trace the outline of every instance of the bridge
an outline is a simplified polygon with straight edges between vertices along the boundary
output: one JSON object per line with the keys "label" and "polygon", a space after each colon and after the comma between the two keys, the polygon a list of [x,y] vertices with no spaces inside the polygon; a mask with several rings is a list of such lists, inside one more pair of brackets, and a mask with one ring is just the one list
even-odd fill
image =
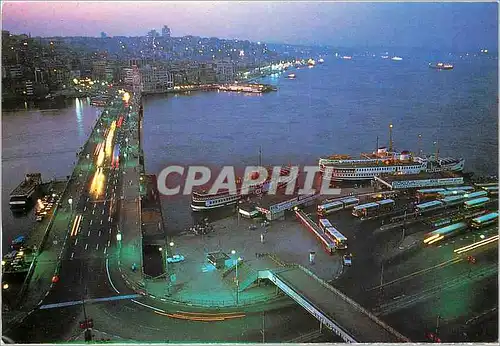
{"label": "bridge", "polygon": [[267,267],[263,270],[249,270],[247,275],[242,272],[240,276],[241,282],[246,282],[240,287],[241,291],[251,286],[247,281],[262,279],[267,279],[272,282],[281,290],[305,309],[319,321],[321,326],[325,326],[341,337],[346,342],[352,343],[367,342],[378,342],[391,343],[410,342],[410,340],[379,319],[341,292],[305,268],[299,265],[283,267],[262,259],[256,264],[262,268]]}

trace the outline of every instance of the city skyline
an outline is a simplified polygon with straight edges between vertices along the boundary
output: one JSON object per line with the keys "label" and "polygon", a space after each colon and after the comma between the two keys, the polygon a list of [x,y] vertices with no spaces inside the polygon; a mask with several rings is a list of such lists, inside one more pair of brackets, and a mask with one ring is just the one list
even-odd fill
{"label": "city skyline", "polygon": [[[121,2],[20,2],[8,1],[2,5],[3,29],[18,33],[29,33],[33,36],[100,36],[101,31],[111,36],[145,36],[148,31],[155,29],[160,32],[164,24],[172,29],[172,36],[177,37],[188,35],[280,43],[339,46],[392,46],[397,47],[465,50],[486,47],[493,51],[497,50],[498,14],[496,3],[330,3],[308,2],[281,3],[275,2],[240,3],[217,2],[147,2],[143,3]],[[111,12],[114,16],[109,20]]]}

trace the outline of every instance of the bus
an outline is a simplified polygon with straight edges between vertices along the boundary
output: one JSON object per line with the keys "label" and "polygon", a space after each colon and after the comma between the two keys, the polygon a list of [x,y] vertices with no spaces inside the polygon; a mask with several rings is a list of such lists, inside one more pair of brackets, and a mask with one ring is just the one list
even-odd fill
{"label": "bus", "polygon": [[416,205],[416,211],[420,213],[421,212],[422,212],[435,209],[442,206],[443,204],[443,202],[436,200],[432,201]]}
{"label": "bus", "polygon": [[472,219],[471,223],[471,227],[477,229],[479,229],[485,226],[499,222],[498,221],[498,212],[493,212],[488,214]]}
{"label": "bus", "polygon": [[358,205],[353,208],[352,215],[358,217],[365,217],[372,216],[377,213],[379,207],[379,203],[371,202],[373,203],[361,204],[363,205]]}
{"label": "bus", "polygon": [[325,232],[327,228],[333,227],[333,226],[328,219],[320,219],[319,221],[319,225],[321,229]]}
{"label": "bus", "polygon": [[475,218],[485,214],[489,212],[485,210],[477,210],[475,211],[469,211],[465,213],[460,213],[452,216],[436,218],[429,221],[427,224],[433,228],[439,228],[447,225],[466,220]]}
{"label": "bus", "polygon": [[468,229],[468,226],[466,222],[460,222],[444,227],[440,228],[427,234],[426,234],[425,238],[423,242],[429,245],[440,241],[446,238],[449,238],[455,235]]}
{"label": "bus", "polygon": [[336,211],[344,209],[344,203],[341,201],[333,201],[335,202],[325,203],[327,204],[318,205],[317,210],[318,215],[323,216],[327,215],[335,211]]}
{"label": "bus", "polygon": [[491,196],[498,195],[498,186],[486,186],[481,188]]}
{"label": "bus", "polygon": [[474,190],[474,187],[470,186],[458,186],[454,187],[447,187],[446,190],[449,191],[469,191]]}
{"label": "bus", "polygon": [[336,229],[333,227],[327,227],[325,233],[334,241],[336,249],[347,249],[347,238]]}
{"label": "bus", "polygon": [[467,209],[471,209],[475,208],[482,207],[491,200],[487,197],[481,197],[479,198],[478,198],[470,200],[464,202],[464,207]]}
{"label": "bus", "polygon": [[342,201],[344,205],[344,209],[347,209],[355,206],[359,204],[359,199],[354,197],[350,197],[352,198],[347,198],[340,200]]}
{"label": "bus", "polygon": [[445,204],[445,206],[451,206],[459,204],[463,202],[466,198],[462,195],[458,196],[449,196],[439,200]]}
{"label": "bus", "polygon": [[467,191],[459,190],[451,190],[453,191],[448,190],[447,191],[439,192],[438,194],[440,198],[444,198],[450,196],[457,196],[464,195],[468,192]]}
{"label": "bus", "polygon": [[435,199],[439,197],[439,193],[442,192],[447,191],[443,188],[433,188],[431,189],[420,189],[416,191],[416,196],[418,203],[420,203],[427,200]]}
{"label": "bus", "polygon": [[111,166],[114,168],[118,168],[119,164],[120,149],[120,145],[118,144],[117,143],[114,147],[112,158]]}
{"label": "bus", "polygon": [[392,210],[395,206],[395,201],[391,199],[385,199],[383,200],[375,202],[379,205],[379,206],[378,210],[381,212],[387,212]]}
{"label": "bus", "polygon": [[481,197],[486,197],[488,194],[488,192],[484,191],[477,191],[475,192],[467,193],[463,196],[466,197],[468,199],[473,199]]}

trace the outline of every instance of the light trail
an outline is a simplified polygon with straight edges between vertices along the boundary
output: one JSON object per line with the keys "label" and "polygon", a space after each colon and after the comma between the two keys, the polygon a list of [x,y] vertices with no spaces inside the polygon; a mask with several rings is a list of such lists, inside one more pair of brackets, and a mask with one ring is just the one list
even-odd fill
{"label": "light trail", "polygon": [[439,236],[437,238],[433,239],[427,243],[429,244],[429,245],[439,241],[445,238],[444,237],[443,235]]}
{"label": "light trail", "polygon": [[72,229],[70,236],[75,236],[78,232],[78,228],[79,230],[80,223],[82,219],[82,215],[80,214],[78,215],[77,215],[74,221]]}
{"label": "light trail", "polygon": [[489,244],[495,242],[497,242],[499,238],[499,234],[491,237],[468,245],[458,249],[455,249],[454,252],[458,254],[461,254],[469,251]]}

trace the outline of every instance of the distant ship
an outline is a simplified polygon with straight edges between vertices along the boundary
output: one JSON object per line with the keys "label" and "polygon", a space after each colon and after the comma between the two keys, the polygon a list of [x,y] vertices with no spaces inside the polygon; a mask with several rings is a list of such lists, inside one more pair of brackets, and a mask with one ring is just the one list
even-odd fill
{"label": "distant ship", "polygon": [[352,56],[343,56],[342,59],[349,60],[353,59],[352,58]]}
{"label": "distant ship", "polygon": [[318,63],[322,64],[323,62],[324,64],[324,59],[322,58],[321,57],[318,61]]}
{"label": "distant ship", "polygon": [[451,64],[439,62],[440,63],[433,64],[429,63],[429,68],[437,69],[442,70],[450,70],[454,68],[455,67]]}
{"label": "distant ship", "polygon": [[399,61],[403,60],[401,57],[395,56],[390,59],[394,61]]}
{"label": "distant ship", "polygon": [[[377,151],[369,154],[361,154],[361,158],[355,159],[348,155],[335,155],[324,158],[320,158],[318,163],[321,172],[324,173],[327,167],[332,170],[332,180],[337,181],[356,181],[371,180],[374,176],[378,176],[382,174],[395,174],[399,175],[418,174],[422,172],[426,172],[431,173],[444,171],[459,172],[463,171],[465,162],[464,158],[440,158],[438,149],[434,155],[419,157],[413,155],[408,151],[397,152],[392,150],[392,133],[390,134],[390,148],[379,147],[377,142]],[[389,130],[392,132],[392,125]]]}
{"label": "distant ship", "polygon": [[310,67],[315,66],[316,63],[314,59],[309,59],[307,62],[307,63]]}
{"label": "distant ship", "polygon": [[289,79],[295,79],[296,77],[297,76],[293,73],[290,74],[286,77]]}

